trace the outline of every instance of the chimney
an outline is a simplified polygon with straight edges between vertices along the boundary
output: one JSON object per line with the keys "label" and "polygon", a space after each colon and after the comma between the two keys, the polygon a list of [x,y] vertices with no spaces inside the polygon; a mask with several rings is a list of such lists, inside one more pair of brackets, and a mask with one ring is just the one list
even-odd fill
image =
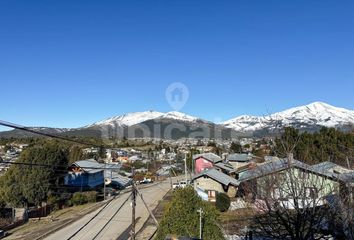
{"label": "chimney", "polygon": [[290,166],[293,162],[293,153],[288,153],[288,163]]}

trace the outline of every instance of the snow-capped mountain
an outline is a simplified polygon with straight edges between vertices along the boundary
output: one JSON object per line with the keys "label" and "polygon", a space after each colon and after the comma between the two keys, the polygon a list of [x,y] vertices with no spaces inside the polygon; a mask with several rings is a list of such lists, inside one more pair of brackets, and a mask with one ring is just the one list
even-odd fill
{"label": "snow-capped mountain", "polygon": [[154,111],[145,111],[143,112],[137,112],[129,113],[118,116],[112,117],[105,120],[100,121],[87,126],[85,127],[102,126],[110,126],[108,125],[115,126],[130,126],[141,123],[142,122],[160,117],[164,115],[165,114],[160,112]]}
{"label": "snow-capped mountain", "polygon": [[[220,138],[227,139],[242,136],[265,136],[275,134],[286,126],[290,126],[305,131],[318,131],[322,126],[329,127],[335,127],[342,130],[354,130],[354,111],[336,107],[320,102],[315,102],[305,106],[296,107],[280,112],[265,116],[253,116],[243,115],[227,121],[218,124],[179,112],[174,111],[165,113],[154,111],[135,112],[109,118],[83,127],[70,129],[58,128],[32,128],[37,131],[67,136],[112,137],[116,137],[139,138],[143,137],[154,138],[169,138],[169,139],[202,137],[207,138]],[[19,130],[10,130],[12,131],[0,132],[0,137],[10,138],[11,137],[30,137],[34,134]]]}
{"label": "snow-capped mountain", "polygon": [[331,127],[346,127],[354,124],[354,111],[332,106],[322,102],[315,102],[307,105],[291,108],[287,110],[266,116],[248,116],[246,115],[240,116],[222,123],[225,127],[233,129],[240,132],[252,132],[262,130],[268,130],[270,131],[280,129],[286,126],[291,126],[299,129],[310,130],[317,130],[320,126]]}
{"label": "snow-capped mountain", "polygon": [[171,112],[166,113],[159,117],[160,118],[173,119],[183,121],[191,122],[195,122],[201,119],[179,112],[175,111],[173,111]]}
{"label": "snow-capped mountain", "polygon": [[[77,135],[82,133],[104,137],[114,137],[141,138],[145,137],[150,138],[167,138],[172,139],[189,137],[192,132],[205,130],[207,136],[214,135],[220,127],[216,124],[202,119],[179,112],[174,111],[165,113],[153,111],[146,111],[144,112],[139,112],[129,113],[114,117],[109,118],[105,120],[97,122],[74,131],[71,131],[70,134]],[[230,132],[233,130],[228,129],[225,131]]]}
{"label": "snow-capped mountain", "polygon": [[137,112],[129,113],[114,117],[109,118],[105,120],[97,122],[87,126],[85,127],[104,126],[117,126],[128,127],[145,122],[146,121],[157,119],[166,119],[177,120],[187,122],[195,122],[199,120],[199,118],[175,111],[165,113],[149,110],[151,111]]}

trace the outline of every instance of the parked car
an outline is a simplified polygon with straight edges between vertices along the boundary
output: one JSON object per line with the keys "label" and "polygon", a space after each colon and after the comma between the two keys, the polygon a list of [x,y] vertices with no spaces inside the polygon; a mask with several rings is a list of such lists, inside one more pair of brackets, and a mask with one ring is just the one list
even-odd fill
{"label": "parked car", "polygon": [[143,178],[145,179],[140,182],[142,184],[153,183],[153,180],[149,178]]}
{"label": "parked car", "polygon": [[106,187],[105,192],[106,190],[106,196],[116,196],[118,194],[116,189],[110,187]]}
{"label": "parked car", "polygon": [[153,180],[150,178],[144,178],[144,179],[140,181],[136,181],[137,184],[144,184],[153,183]]}
{"label": "parked car", "polygon": [[0,239],[1,239],[7,236],[7,232],[3,230],[0,230]]}
{"label": "parked car", "polygon": [[172,186],[173,189],[184,188],[191,183],[189,182],[191,181],[180,181],[176,183],[171,184],[173,185]]}

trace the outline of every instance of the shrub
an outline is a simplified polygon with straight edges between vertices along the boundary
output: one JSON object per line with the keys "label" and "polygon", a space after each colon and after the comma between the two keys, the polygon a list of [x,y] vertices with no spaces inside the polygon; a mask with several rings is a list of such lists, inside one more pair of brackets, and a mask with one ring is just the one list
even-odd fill
{"label": "shrub", "polygon": [[74,193],[72,197],[71,202],[74,205],[80,205],[84,204],[88,202],[88,198],[87,197],[84,193],[79,192],[75,192],[77,193]]}
{"label": "shrub", "polygon": [[163,215],[156,234],[155,240],[162,240],[167,238],[165,237],[169,235],[188,236],[199,236],[199,215],[198,211],[201,207],[203,211],[202,240],[215,240],[224,239],[223,234],[219,227],[219,212],[213,205],[208,202],[204,202],[197,194],[192,187],[187,187],[182,189],[178,189],[173,192],[172,198],[165,206]]}
{"label": "shrub", "polygon": [[228,210],[230,206],[230,199],[228,195],[224,193],[218,193],[216,196],[216,207],[220,212],[224,212]]}
{"label": "shrub", "polygon": [[91,202],[96,202],[97,198],[97,192],[95,191],[88,191],[90,192],[86,192],[82,193],[87,197],[87,202],[93,203]]}

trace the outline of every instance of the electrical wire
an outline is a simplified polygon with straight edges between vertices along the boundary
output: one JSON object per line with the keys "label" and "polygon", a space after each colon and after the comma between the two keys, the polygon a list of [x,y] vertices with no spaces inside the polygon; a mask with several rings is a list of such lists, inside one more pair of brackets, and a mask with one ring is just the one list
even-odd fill
{"label": "electrical wire", "polygon": [[117,210],[112,216],[100,230],[93,238],[92,240],[96,239],[100,234],[106,227],[114,218],[122,208],[127,201],[128,201],[132,194],[131,192],[127,198],[121,205]]}
{"label": "electrical wire", "polygon": [[27,127],[13,123],[1,120],[0,121],[0,125],[16,129],[44,136],[48,137],[62,140],[66,141],[80,144],[90,146],[98,147],[102,147],[102,145],[99,145],[91,143],[80,141],[79,141],[72,139],[48,133],[45,133],[38,131],[31,129],[33,128]]}
{"label": "electrical wire", "polygon": [[109,200],[100,211],[95,214],[92,218],[81,227],[66,240],[68,240],[72,239],[75,236],[83,229],[92,221],[108,206],[114,199],[115,198],[113,198]]}

